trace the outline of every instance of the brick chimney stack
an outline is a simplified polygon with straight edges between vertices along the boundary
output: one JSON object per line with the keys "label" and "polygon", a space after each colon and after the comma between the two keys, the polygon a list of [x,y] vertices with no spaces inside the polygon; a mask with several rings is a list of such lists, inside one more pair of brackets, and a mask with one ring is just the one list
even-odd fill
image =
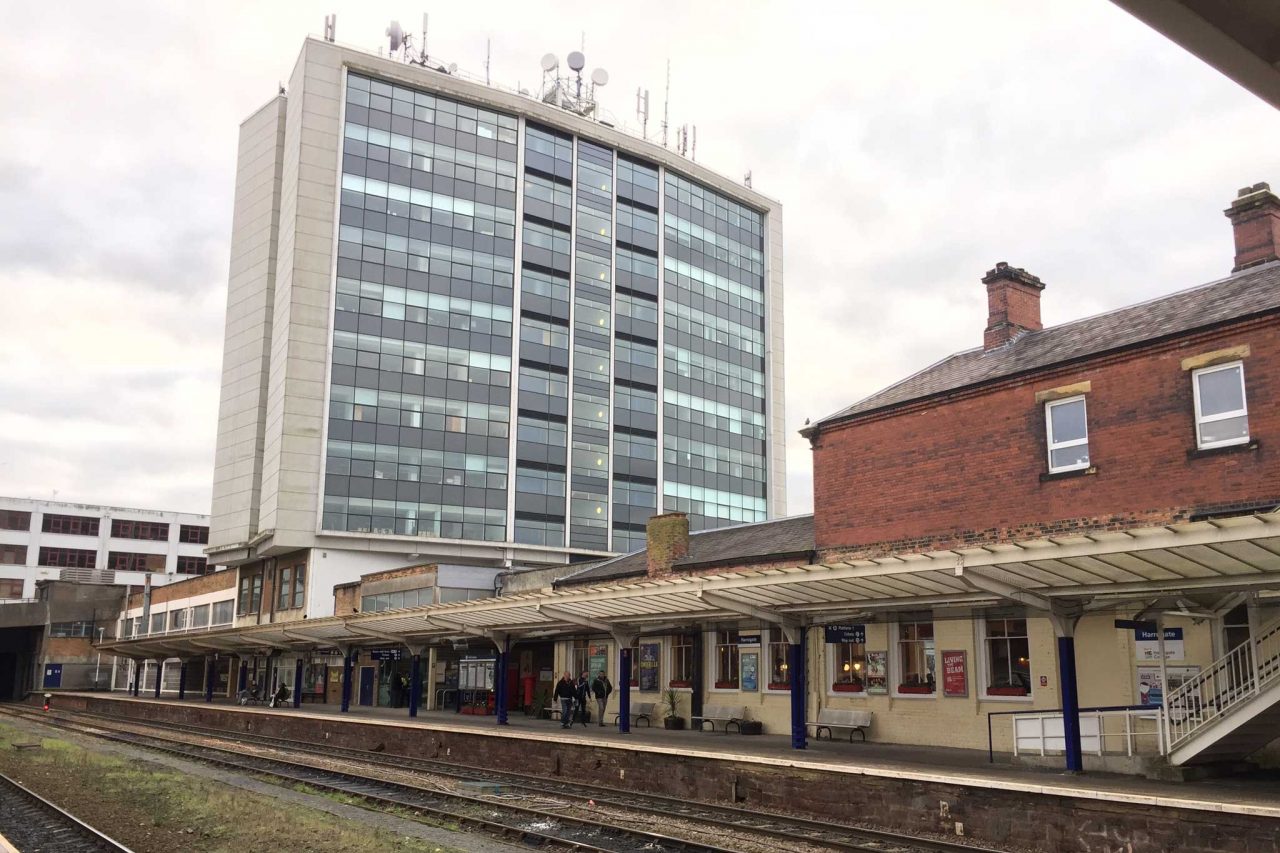
{"label": "brick chimney stack", "polygon": [[1224,213],[1230,220],[1233,227],[1235,248],[1235,264],[1232,273],[1277,259],[1280,246],[1280,200],[1271,191],[1268,183],[1263,182],[1239,190],[1237,198]]}
{"label": "brick chimney stack", "polygon": [[992,270],[988,271],[981,281],[987,286],[989,313],[987,326],[984,332],[984,350],[991,350],[1012,341],[1025,331],[1042,329],[1040,310],[1040,293],[1045,288],[1040,279],[1021,268],[1015,268],[1002,261]]}
{"label": "brick chimney stack", "polygon": [[686,513],[672,512],[650,517],[646,525],[647,576],[656,577],[670,575],[673,563],[688,556],[689,544],[689,522]]}

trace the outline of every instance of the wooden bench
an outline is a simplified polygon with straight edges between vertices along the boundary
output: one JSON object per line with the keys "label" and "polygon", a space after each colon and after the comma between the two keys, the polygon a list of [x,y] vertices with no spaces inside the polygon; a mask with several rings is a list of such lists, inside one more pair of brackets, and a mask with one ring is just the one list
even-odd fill
{"label": "wooden bench", "polygon": [[714,731],[716,722],[723,722],[723,731],[727,734],[730,725],[737,727],[741,732],[741,723],[746,717],[746,706],[727,706],[709,705],[704,707],[702,715],[692,717],[692,721],[697,723],[700,731],[705,731],[704,724],[711,723],[711,731]]}
{"label": "wooden bench", "polygon": [[832,729],[849,729],[849,741],[851,742],[855,731],[861,736],[862,742],[866,741],[865,730],[870,727],[872,719],[872,712],[866,710],[852,709],[838,709],[824,708],[819,711],[818,720],[808,723],[815,728],[815,739],[822,740],[822,731],[826,730],[828,740],[832,739]]}
{"label": "wooden bench", "polygon": [[[634,722],[638,723],[640,720],[644,720],[647,727],[651,727],[651,716],[654,712],[655,707],[655,703],[651,702],[640,702],[631,704],[630,716]],[[614,725],[618,725],[621,715],[620,713],[615,713]]]}

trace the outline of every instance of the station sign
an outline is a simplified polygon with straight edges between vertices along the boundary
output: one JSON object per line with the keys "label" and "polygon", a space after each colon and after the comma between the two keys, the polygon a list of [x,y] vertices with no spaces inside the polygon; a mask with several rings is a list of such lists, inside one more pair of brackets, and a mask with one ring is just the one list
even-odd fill
{"label": "station sign", "polygon": [[761,636],[758,632],[754,634],[740,634],[737,643],[738,646],[759,646],[761,642]]}
{"label": "station sign", "polygon": [[402,659],[403,654],[403,650],[399,648],[376,648],[369,650],[369,656],[370,660],[379,661],[398,661]]}
{"label": "station sign", "polygon": [[830,625],[824,626],[825,642],[831,644],[851,643],[856,644],[865,644],[865,625],[859,624],[849,624],[845,625]]}
{"label": "station sign", "polygon": [[[1159,635],[1155,629],[1134,628],[1135,646],[1135,655],[1138,660],[1160,660],[1160,648]],[[1166,660],[1185,660],[1185,649],[1183,628],[1164,628],[1164,651]]]}

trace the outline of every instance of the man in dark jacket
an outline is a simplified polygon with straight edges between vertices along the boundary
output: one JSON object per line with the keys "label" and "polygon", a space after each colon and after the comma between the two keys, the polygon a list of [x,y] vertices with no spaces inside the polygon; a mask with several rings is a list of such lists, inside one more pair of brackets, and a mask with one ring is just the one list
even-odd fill
{"label": "man in dark jacket", "polygon": [[588,724],[589,720],[589,702],[591,695],[591,690],[588,678],[588,672],[583,670],[576,685],[575,696],[575,700],[577,704],[578,713],[577,720],[584,726]]}
{"label": "man in dark jacket", "polygon": [[595,698],[599,717],[599,726],[603,727],[605,723],[606,708],[609,696],[614,691],[606,672],[602,670],[598,673],[591,686],[592,692]]}
{"label": "man in dark jacket", "polygon": [[576,688],[569,672],[567,670],[557,683],[553,694],[555,699],[559,700],[561,707],[561,727],[566,729],[571,727],[573,710],[576,693]]}

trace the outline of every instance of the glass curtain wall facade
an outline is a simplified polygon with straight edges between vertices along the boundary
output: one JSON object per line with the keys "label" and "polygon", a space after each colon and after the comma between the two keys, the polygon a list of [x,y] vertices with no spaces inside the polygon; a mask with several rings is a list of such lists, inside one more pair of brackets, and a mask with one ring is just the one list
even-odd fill
{"label": "glass curtain wall facade", "polygon": [[547,126],[352,72],[347,75],[323,529],[481,540],[623,552],[643,547],[646,520],[663,509],[687,512],[694,530],[765,519],[766,470],[763,217],[759,213],[656,165]]}

